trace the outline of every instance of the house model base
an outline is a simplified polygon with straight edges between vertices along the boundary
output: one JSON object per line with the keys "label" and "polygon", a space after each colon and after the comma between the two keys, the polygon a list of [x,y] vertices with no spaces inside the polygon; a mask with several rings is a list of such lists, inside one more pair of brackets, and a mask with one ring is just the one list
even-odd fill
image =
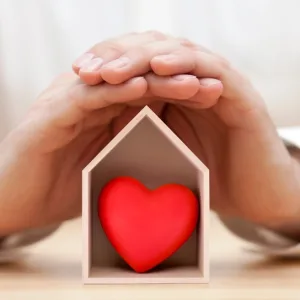
{"label": "house model base", "polygon": [[[123,129],[93,160],[83,171],[83,190],[83,216],[82,220],[83,228],[83,249],[82,268],[83,284],[121,284],[152,283],[208,283],[209,277],[209,172],[206,167],[191,151],[160,119],[149,107],[144,107]],[[119,176],[133,176],[150,188],[156,188],[161,185],[169,183],[178,183],[186,186],[195,192],[199,199],[200,215],[198,227],[190,238],[181,248],[158,267],[150,272],[139,274],[130,269],[110,244],[100,224],[97,211],[97,204],[98,196],[103,186],[110,180]]]}

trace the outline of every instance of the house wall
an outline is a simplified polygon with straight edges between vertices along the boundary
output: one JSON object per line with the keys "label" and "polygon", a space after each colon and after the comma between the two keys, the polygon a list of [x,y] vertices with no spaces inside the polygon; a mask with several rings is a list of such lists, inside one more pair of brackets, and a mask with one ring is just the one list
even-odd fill
{"label": "house wall", "polygon": [[[121,260],[106,239],[100,224],[97,213],[97,205],[99,192],[105,183],[117,176],[133,176],[150,188],[154,188],[160,185],[172,182],[182,184],[197,192],[199,187],[198,184],[198,171],[174,145],[146,118],[141,121],[99,164],[92,173],[92,220],[93,224],[92,229],[92,240],[94,243],[92,246],[92,265],[108,266],[114,264],[120,264]],[[196,230],[193,235],[185,245],[163,264],[175,266],[186,265],[198,266],[198,236]]]}

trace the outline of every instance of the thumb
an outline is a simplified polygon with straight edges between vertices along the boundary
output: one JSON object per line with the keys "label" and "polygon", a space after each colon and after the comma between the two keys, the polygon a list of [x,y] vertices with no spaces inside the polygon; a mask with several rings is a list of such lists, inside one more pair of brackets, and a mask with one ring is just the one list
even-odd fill
{"label": "thumb", "polygon": [[223,90],[223,85],[221,81],[213,78],[200,78],[199,81],[200,85],[198,91],[194,96],[189,99],[190,102],[192,102],[200,108],[209,108],[215,105],[222,94]]}

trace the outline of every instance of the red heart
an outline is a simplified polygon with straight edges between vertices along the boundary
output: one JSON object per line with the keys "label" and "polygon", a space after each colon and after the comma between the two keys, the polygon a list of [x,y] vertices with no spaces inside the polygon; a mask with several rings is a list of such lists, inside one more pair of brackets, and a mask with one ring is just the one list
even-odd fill
{"label": "red heart", "polygon": [[99,196],[98,203],[98,213],[100,221],[108,239],[119,254],[136,272],[146,272],[159,264],[174,253],[191,235],[196,225],[198,217],[198,202],[196,196],[187,187],[177,184],[166,184],[153,191],[148,189],[136,179],[129,177],[119,177],[110,181],[103,189]]}

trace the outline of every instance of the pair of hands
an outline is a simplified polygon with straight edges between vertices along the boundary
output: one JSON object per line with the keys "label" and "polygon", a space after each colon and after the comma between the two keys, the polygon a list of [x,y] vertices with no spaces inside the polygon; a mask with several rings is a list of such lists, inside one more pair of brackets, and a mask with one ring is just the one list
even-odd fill
{"label": "pair of hands", "polygon": [[149,105],[156,113],[210,169],[211,179],[211,205],[213,210],[222,215],[241,218],[278,230],[295,225],[300,214],[300,167],[288,152],[278,136],[261,97],[248,80],[231,66],[226,60],[204,48],[184,39],[179,39],[156,32],[146,32],[139,34],[130,34],[99,43],[73,63],[73,73],[61,74],[38,98],[20,125],[7,135],[0,148],[0,235],[8,234],[19,230],[48,225],[81,215],[81,172],[86,165],[131,119],[145,105]]}

